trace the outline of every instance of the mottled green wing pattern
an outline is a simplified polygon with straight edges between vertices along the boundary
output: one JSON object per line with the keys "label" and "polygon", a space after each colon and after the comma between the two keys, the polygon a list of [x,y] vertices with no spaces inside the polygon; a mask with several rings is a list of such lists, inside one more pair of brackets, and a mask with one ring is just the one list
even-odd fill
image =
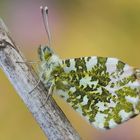
{"label": "mottled green wing pattern", "polygon": [[75,109],[81,115],[92,125],[100,129],[107,129],[112,128],[138,114],[140,110],[140,83],[135,77],[133,68],[115,58],[91,57],[83,57],[81,58],[69,59],[63,61],[62,68],[61,67],[57,69],[59,76],[55,77],[56,93],[59,95]]}

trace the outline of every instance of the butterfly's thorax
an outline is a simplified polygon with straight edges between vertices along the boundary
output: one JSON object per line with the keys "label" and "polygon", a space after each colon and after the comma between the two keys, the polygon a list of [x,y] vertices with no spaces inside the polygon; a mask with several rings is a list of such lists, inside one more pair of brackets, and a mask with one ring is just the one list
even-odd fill
{"label": "butterfly's thorax", "polygon": [[62,61],[49,47],[40,47],[39,49],[39,53],[41,61],[40,65],[39,66],[39,76],[41,80],[47,88],[51,86],[53,84],[55,84],[55,80],[57,76],[60,73],[58,72],[61,67]]}
{"label": "butterfly's thorax", "polygon": [[59,69],[60,66],[61,68],[61,59],[59,59],[59,57],[53,54],[49,60],[47,61],[42,61],[40,65],[39,72],[40,70],[40,76],[41,80],[45,85],[47,87],[53,84],[54,84],[56,78],[55,78],[58,74],[59,73],[55,70]]}

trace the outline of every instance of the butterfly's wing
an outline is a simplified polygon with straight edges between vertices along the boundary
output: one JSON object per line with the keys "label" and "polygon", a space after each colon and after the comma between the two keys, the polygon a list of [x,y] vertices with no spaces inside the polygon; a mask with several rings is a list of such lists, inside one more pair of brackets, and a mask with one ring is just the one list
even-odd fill
{"label": "butterfly's wing", "polygon": [[103,129],[107,129],[112,128],[133,117],[139,113],[140,107],[140,82],[136,78],[133,68],[115,58],[91,57],[83,57],[81,58],[69,59],[63,61],[63,69],[59,75],[56,80],[56,93],[59,95],[67,102],[88,121],[92,125],[98,128]]}

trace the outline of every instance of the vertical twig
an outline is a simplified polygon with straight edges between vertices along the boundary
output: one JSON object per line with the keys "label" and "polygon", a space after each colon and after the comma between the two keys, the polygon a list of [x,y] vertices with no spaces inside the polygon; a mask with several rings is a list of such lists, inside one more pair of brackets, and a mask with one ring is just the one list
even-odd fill
{"label": "vertical twig", "polygon": [[38,80],[37,81],[37,76],[31,66],[29,66],[26,64],[17,64],[16,61],[20,61],[23,62],[25,61],[21,55],[20,51],[18,49],[15,45],[8,33],[8,31],[4,23],[0,19],[0,65],[2,69],[5,73],[15,88],[18,94],[22,99],[33,115],[40,126],[47,136],[49,140],[80,140],[80,136],[78,134],[72,126],[64,114],[58,106],[52,97],[46,102],[46,97],[47,91],[42,84],[38,84],[40,85],[30,94],[29,93],[35,86]]}

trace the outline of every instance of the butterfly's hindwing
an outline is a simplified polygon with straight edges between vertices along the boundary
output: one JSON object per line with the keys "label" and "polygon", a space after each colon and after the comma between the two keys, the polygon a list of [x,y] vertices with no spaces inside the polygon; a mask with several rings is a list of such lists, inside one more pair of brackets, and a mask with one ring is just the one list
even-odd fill
{"label": "butterfly's hindwing", "polygon": [[64,60],[63,62],[60,76],[57,77],[55,82],[56,88],[56,93],[59,95],[67,102],[89,122],[97,128],[103,129],[112,128],[134,116],[139,113],[140,105],[140,94],[139,96],[140,88],[139,90],[140,84],[136,78],[134,74],[133,68],[115,58],[91,57],[83,57],[81,58],[72,59]]}

